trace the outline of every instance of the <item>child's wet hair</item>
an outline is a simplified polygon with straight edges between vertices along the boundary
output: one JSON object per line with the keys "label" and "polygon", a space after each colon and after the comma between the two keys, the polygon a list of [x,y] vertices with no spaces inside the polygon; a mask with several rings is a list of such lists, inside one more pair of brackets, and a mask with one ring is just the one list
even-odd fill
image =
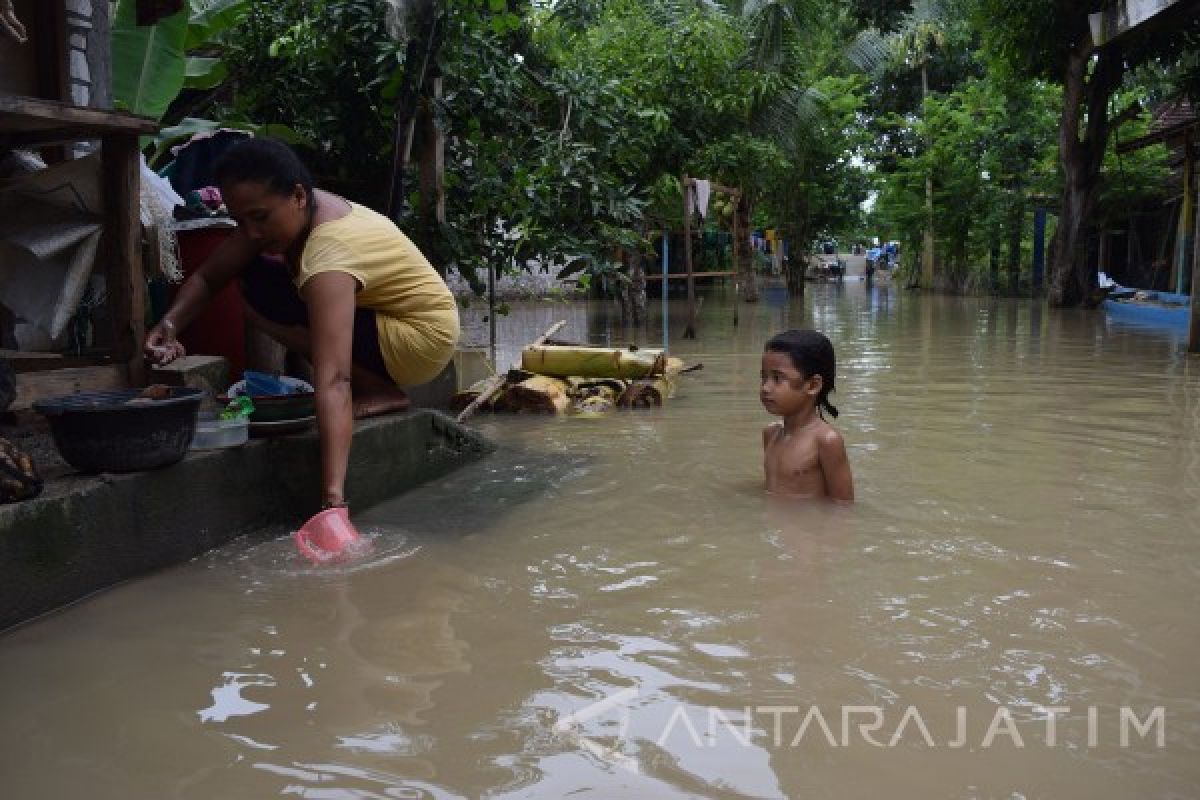
{"label": "child's wet hair", "polygon": [[249,182],[264,184],[273,194],[291,195],[297,185],[303,186],[311,206],[314,184],[312,175],[292,149],[282,142],[267,138],[248,138],[234,145],[218,158],[214,166],[214,175],[219,185]]}
{"label": "child's wet hair", "polygon": [[817,375],[822,377],[822,387],[816,402],[818,412],[824,419],[824,411],[828,411],[835,419],[838,415],[838,409],[829,402],[828,396],[836,390],[835,383],[836,360],[832,344],[828,338],[818,331],[793,329],[775,335],[765,344],[764,352],[776,352],[788,355],[794,367],[806,377]]}

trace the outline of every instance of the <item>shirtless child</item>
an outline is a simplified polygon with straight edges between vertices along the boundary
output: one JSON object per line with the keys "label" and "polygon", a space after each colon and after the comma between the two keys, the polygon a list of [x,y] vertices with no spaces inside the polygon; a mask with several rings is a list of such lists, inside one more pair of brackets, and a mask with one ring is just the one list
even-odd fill
{"label": "shirtless child", "polygon": [[835,354],[831,343],[822,333],[810,330],[789,330],[772,337],[766,344],[762,360],[761,402],[767,411],[784,419],[763,429],[764,461],[767,489],[770,493],[801,498],[825,498],[844,503],[852,503],[854,499],[853,480],[843,438],[824,418],[824,410],[836,418],[839,413],[827,398],[835,389]]}

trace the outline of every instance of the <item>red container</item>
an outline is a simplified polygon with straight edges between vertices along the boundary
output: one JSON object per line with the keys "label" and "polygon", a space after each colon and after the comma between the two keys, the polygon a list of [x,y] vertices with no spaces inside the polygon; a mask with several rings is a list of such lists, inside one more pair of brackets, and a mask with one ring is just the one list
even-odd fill
{"label": "red container", "polygon": [[[201,314],[178,336],[189,354],[222,356],[229,360],[231,377],[241,375],[245,368],[245,326],[244,303],[238,283],[235,279],[213,298]],[[230,227],[217,227],[177,230],[181,267],[186,279],[190,276],[236,228]],[[174,287],[172,293],[172,298],[179,287]]]}

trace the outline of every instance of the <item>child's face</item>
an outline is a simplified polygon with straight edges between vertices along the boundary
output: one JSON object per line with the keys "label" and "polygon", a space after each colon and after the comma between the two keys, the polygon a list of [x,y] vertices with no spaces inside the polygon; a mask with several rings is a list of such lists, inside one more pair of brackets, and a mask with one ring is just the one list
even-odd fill
{"label": "child's face", "polygon": [[760,400],[767,411],[778,416],[788,416],[798,413],[814,406],[824,381],[820,375],[808,377],[798,370],[787,353],[768,351],[763,354],[761,375]]}

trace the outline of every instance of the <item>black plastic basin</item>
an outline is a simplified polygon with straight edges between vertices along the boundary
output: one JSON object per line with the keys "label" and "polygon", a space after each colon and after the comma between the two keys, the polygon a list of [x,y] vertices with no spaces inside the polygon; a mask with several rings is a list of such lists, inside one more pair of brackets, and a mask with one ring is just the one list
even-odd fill
{"label": "black plastic basin", "polygon": [[203,395],[202,390],[193,388],[172,388],[167,398],[160,400],[137,400],[141,390],[136,389],[81,393],[45,399],[34,403],[34,409],[47,418],[57,449],[70,465],[83,472],[126,472],[158,468],[177,462],[184,456],[193,437],[197,415]]}

